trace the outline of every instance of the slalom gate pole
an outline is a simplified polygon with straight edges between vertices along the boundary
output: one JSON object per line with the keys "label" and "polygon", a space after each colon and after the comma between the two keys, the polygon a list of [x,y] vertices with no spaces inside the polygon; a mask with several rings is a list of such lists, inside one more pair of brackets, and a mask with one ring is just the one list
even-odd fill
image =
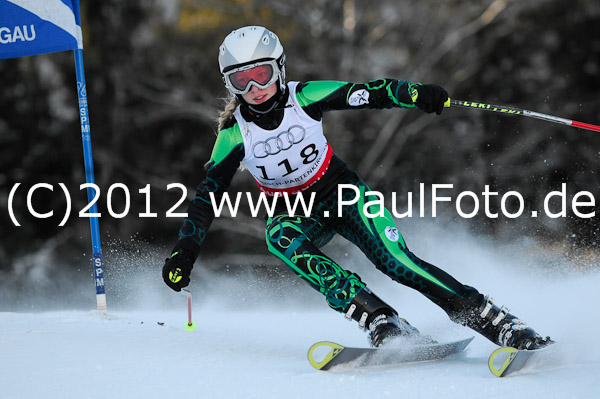
{"label": "slalom gate pole", "polygon": [[597,132],[600,132],[600,126],[580,122],[545,114],[527,110],[514,107],[496,105],[474,102],[450,99],[448,99],[444,105],[446,107],[457,106],[467,108],[473,108],[512,115],[519,115],[536,118],[550,122],[566,125]]}
{"label": "slalom gate pole", "polygon": [[[89,116],[83,60],[82,49],[74,49],[79,106],[82,137],[86,183],[95,184],[93,164]],[[94,188],[88,187],[87,190],[88,202],[93,205],[89,209],[90,215],[90,224],[92,244],[94,276],[96,289],[97,309],[100,311],[106,311],[107,307],[104,280],[103,262],[100,236],[97,206],[94,198],[96,194]]]}

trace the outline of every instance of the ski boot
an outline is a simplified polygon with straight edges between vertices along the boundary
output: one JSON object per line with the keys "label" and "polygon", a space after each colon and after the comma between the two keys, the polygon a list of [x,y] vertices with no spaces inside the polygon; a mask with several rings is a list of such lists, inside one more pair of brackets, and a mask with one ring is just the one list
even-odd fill
{"label": "ski boot", "polygon": [[492,299],[487,296],[479,295],[482,299],[478,306],[466,308],[461,312],[450,316],[452,320],[471,328],[499,346],[512,347],[521,350],[527,350],[538,349],[554,342],[549,337],[543,338],[524,322],[513,315],[509,313],[509,309],[503,306],[500,308],[494,304]]}
{"label": "ski boot", "polygon": [[360,328],[369,332],[369,342],[372,347],[380,347],[393,338],[402,336],[423,338],[417,329],[408,323],[405,319],[399,318],[397,312],[369,290],[366,286],[354,297],[350,304],[344,312],[347,319],[358,321]]}

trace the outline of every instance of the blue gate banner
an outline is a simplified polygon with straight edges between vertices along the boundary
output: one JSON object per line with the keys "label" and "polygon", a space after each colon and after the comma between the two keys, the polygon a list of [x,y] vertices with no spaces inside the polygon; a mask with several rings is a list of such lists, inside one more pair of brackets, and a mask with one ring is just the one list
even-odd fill
{"label": "blue gate banner", "polygon": [[83,49],[81,25],[79,10],[79,0],[0,0],[0,59],[79,49]]}

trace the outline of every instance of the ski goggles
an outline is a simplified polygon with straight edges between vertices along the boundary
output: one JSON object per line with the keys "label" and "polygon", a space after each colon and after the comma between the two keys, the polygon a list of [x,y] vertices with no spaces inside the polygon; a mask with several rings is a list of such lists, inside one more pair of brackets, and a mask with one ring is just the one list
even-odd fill
{"label": "ski goggles", "polygon": [[227,88],[233,93],[242,95],[248,93],[253,85],[260,89],[265,89],[277,81],[280,74],[280,70],[275,60],[262,61],[247,65],[242,66],[223,73],[223,77]]}

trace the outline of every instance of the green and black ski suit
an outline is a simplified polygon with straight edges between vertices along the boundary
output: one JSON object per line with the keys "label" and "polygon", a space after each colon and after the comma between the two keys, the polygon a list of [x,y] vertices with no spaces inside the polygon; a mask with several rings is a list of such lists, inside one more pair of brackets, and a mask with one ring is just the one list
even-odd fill
{"label": "green and black ski suit", "polygon": [[[334,154],[326,140],[318,135],[323,115],[328,111],[357,109],[414,108],[415,84],[391,79],[381,79],[362,84],[334,81],[290,82],[278,108],[266,114],[254,114],[245,106],[239,106],[234,115],[218,135],[207,170],[207,177],[198,187],[196,196],[189,205],[188,216],[181,229],[175,251],[182,248],[196,257],[214,216],[209,193],[213,193],[218,204],[242,161],[254,177],[260,189],[268,194],[286,191],[291,194],[301,191],[307,201],[313,191],[317,195],[310,217],[299,215],[290,216],[284,207],[278,206],[276,213],[266,221],[266,242],[269,250],[312,287],[324,295],[329,306],[342,313],[358,292],[366,286],[359,276],[338,264],[320,250],[337,232],[357,246],[378,269],[395,281],[418,290],[451,314],[463,299],[482,299],[476,290],[460,283],[444,271],[418,258],[408,249],[389,212],[385,209],[385,215],[373,218],[366,217],[363,207],[370,198],[364,194],[370,189],[343,161]],[[341,217],[337,214],[339,184],[352,184],[360,193],[359,202],[344,207]],[[352,198],[357,194],[351,190],[344,190],[345,195]],[[310,143],[311,131],[316,138]],[[296,118],[290,123],[287,118]]]}

